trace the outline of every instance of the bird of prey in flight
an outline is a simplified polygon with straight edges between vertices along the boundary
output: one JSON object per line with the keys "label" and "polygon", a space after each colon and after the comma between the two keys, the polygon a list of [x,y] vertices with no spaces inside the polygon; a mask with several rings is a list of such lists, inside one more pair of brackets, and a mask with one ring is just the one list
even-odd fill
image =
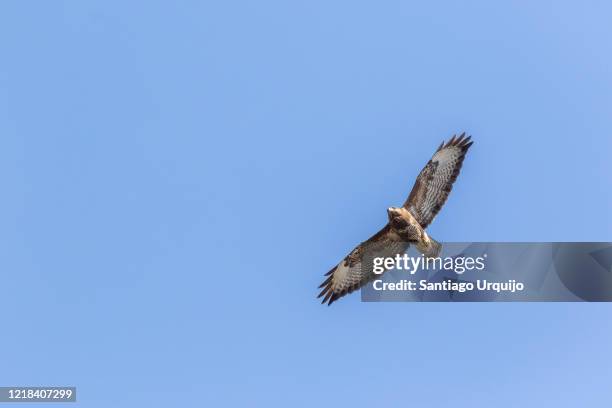
{"label": "bird of prey in flight", "polygon": [[366,251],[376,251],[380,256],[389,257],[405,253],[410,244],[414,244],[420,252],[429,257],[437,257],[442,246],[427,234],[425,230],[433,220],[445,202],[460,171],[466,154],[473,142],[463,133],[458,137],[454,136],[447,142],[441,144],[427,164],[420,173],[407,199],[401,208],[391,207],[387,209],[388,223],[378,232],[355,248],[337,265],[326,274],[326,280],[318,287],[323,289],[317,297],[323,297],[322,303],[329,304],[361,287],[378,276],[371,270],[362,269],[362,257]]}

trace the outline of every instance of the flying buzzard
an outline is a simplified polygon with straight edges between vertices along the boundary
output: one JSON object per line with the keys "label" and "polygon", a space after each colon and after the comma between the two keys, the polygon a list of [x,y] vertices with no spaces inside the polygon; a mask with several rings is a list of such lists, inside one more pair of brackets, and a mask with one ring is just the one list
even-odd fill
{"label": "flying buzzard", "polygon": [[362,270],[362,257],[366,251],[376,251],[381,256],[387,257],[405,253],[411,243],[426,256],[436,257],[439,253],[442,246],[424,231],[435,217],[446,200],[459,173],[466,154],[473,142],[463,133],[458,137],[454,136],[446,143],[442,143],[418,176],[411,192],[401,208],[390,207],[387,211],[389,221],[381,230],[355,248],[337,265],[326,274],[327,278],[318,288],[323,288],[318,297],[323,297],[322,303],[330,305],[339,298],[356,290],[377,276],[370,270]]}

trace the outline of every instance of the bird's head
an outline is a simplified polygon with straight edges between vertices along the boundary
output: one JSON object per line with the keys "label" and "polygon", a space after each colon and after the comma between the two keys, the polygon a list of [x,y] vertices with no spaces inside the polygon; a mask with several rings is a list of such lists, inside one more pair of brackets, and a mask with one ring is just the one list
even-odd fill
{"label": "bird's head", "polygon": [[406,216],[407,210],[403,208],[389,207],[387,210],[389,222],[390,222],[391,226],[397,229],[403,229],[407,226],[408,222]]}

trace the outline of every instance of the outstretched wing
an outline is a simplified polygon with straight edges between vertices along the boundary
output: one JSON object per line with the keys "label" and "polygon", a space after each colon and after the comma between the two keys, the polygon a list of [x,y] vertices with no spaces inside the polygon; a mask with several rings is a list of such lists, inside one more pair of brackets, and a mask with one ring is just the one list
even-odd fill
{"label": "outstretched wing", "polygon": [[374,274],[370,268],[362,268],[362,259],[365,252],[370,250],[378,256],[386,257],[393,256],[397,254],[403,254],[409,246],[407,242],[402,242],[397,234],[393,233],[388,223],[386,226],[366,241],[360,244],[337,265],[326,274],[327,278],[318,288],[323,288],[317,298],[323,297],[322,303],[326,303],[330,305],[339,298],[355,291],[379,275]]}
{"label": "outstretched wing", "polygon": [[424,230],[430,224],[446,201],[454,183],[461,169],[466,152],[472,144],[471,137],[465,137],[465,132],[458,137],[454,136],[446,143],[442,143],[433,156],[418,176],[411,192],[403,207],[409,210]]}

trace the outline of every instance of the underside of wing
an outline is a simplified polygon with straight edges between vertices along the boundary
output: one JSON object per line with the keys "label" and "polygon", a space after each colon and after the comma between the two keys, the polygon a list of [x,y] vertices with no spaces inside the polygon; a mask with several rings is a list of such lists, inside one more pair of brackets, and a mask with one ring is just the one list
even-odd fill
{"label": "underside of wing", "polygon": [[465,132],[458,137],[454,136],[446,143],[442,143],[430,160],[420,173],[407,200],[403,206],[410,211],[422,227],[426,228],[433,220],[445,202],[461,169],[466,153],[473,142],[470,141],[471,137],[465,137]]}
{"label": "underside of wing", "polygon": [[400,241],[396,234],[393,234],[389,225],[387,225],[368,240],[360,244],[337,265],[326,274],[327,278],[319,287],[323,289],[318,296],[319,298],[323,297],[322,303],[326,303],[330,305],[338,299],[358,289],[379,275],[374,274],[371,268],[362,267],[362,261],[365,253],[375,253],[379,256],[393,256],[404,253],[410,244]]}

